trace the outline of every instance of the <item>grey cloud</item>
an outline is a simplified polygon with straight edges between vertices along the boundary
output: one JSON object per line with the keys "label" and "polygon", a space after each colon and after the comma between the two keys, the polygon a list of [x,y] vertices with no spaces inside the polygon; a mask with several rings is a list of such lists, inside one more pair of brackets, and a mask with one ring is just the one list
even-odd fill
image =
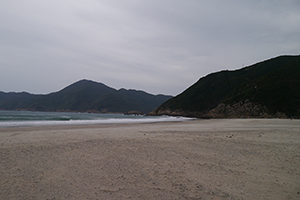
{"label": "grey cloud", "polygon": [[182,0],[176,1],[171,0],[161,1],[156,0],[146,1],[93,1],[83,2],[78,0],[68,1],[39,1],[35,2],[11,0],[0,2],[0,51],[1,55],[0,60],[0,91],[20,91],[24,90],[35,93],[46,93],[60,89],[68,84],[83,78],[95,80],[116,88],[132,88],[144,90],[153,93],[177,94],[208,73],[224,69],[236,69],[266,59],[283,54],[299,54],[299,42],[300,28],[297,23],[300,19],[299,8],[299,1],[223,1],[219,0],[211,1]]}

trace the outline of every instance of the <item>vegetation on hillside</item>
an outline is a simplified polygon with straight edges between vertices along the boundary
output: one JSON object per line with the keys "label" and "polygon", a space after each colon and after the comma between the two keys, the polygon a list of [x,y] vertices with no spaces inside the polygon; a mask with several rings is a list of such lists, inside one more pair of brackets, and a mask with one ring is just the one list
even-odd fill
{"label": "vegetation on hillside", "polygon": [[149,112],[170,98],[172,96],[158,95],[153,95],[142,91],[121,89],[117,90],[100,83],[95,82],[88,80],[81,80],[59,91],[45,95],[35,95],[27,93],[8,93],[0,92],[0,109],[5,110],[20,110],[43,111],[60,111],[83,112],[108,112],[123,113],[133,111],[137,111],[145,113]]}
{"label": "vegetation on hillside", "polygon": [[300,74],[300,56],[280,56],[275,58],[258,63],[248,67],[233,71],[222,71],[210,74],[200,79],[193,85],[177,96],[167,101],[150,114],[157,115],[165,114],[172,115],[180,115],[202,117],[206,117],[209,112],[220,104],[230,105],[233,105],[239,102],[250,101],[252,105],[263,106],[267,109],[270,116],[275,116],[279,111],[288,117],[300,117],[300,84],[299,80]]}

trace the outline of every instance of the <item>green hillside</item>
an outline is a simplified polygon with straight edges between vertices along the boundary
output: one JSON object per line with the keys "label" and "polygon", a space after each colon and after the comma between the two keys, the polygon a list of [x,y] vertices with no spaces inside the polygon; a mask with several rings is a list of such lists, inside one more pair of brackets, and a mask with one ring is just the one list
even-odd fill
{"label": "green hillside", "polygon": [[27,93],[8,93],[0,92],[0,109],[5,110],[20,110],[43,111],[55,111],[88,112],[108,112],[125,113],[131,111],[138,111],[146,113],[150,112],[152,110],[167,100],[171,98],[171,96],[149,94],[145,92],[133,90],[127,90],[123,89],[119,90],[109,87],[103,84],[88,80],[82,80],[68,86],[60,91],[44,95],[35,95]]}
{"label": "green hillside", "polygon": [[[164,114],[173,115],[178,115],[202,117],[276,117],[276,114],[281,113],[287,117],[300,117],[300,94],[299,90],[300,64],[300,56],[282,56],[267,60],[242,69],[233,71],[222,71],[210,74],[200,79],[193,85],[177,96],[167,101],[155,110],[150,113],[153,115],[160,115]],[[263,116],[261,112],[265,112]]]}
{"label": "green hillside", "polygon": [[243,101],[247,99],[252,102],[261,104],[262,106],[266,106],[268,109],[270,114],[275,114],[278,112],[284,113],[288,116],[292,117],[299,116],[300,112],[300,58],[290,62],[282,67],[267,74],[257,79],[250,81],[246,84],[241,85],[235,90],[232,93],[225,102],[228,104],[232,104],[239,101]]}

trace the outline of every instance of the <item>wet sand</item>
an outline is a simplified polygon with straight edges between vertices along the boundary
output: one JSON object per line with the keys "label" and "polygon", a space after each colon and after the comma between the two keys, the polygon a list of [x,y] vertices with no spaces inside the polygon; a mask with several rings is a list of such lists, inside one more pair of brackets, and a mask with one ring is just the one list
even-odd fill
{"label": "wet sand", "polygon": [[0,199],[273,199],[300,199],[300,120],[264,119],[222,119],[218,120],[201,120],[182,122],[143,124],[68,126],[36,127],[0,128]]}

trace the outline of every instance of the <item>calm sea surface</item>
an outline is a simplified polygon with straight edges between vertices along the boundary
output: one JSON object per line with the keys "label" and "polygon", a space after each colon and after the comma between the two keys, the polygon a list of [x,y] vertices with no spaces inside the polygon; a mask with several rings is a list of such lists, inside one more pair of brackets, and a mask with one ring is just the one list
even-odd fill
{"label": "calm sea surface", "polygon": [[182,121],[191,120],[191,118],[178,117],[162,116],[150,116],[134,115],[112,114],[88,113],[79,113],[57,112],[43,112],[21,111],[0,111],[0,127],[33,126],[56,125],[65,125],[99,124],[122,123],[149,123],[153,122],[176,121]]}

